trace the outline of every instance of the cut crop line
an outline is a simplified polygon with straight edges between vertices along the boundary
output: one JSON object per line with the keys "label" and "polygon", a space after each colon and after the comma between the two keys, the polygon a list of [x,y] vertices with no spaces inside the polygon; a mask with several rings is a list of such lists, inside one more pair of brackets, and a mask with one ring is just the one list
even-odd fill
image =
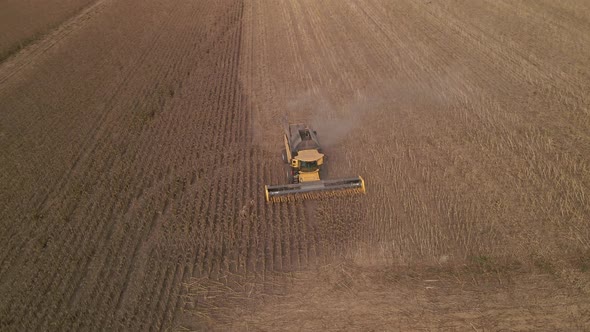
{"label": "cut crop line", "polygon": [[4,92],[8,87],[7,81],[23,69],[31,66],[37,59],[62,40],[66,38],[71,34],[76,32],[85,26],[93,17],[97,15],[108,0],[97,0],[74,17],[68,20],[43,38],[27,46],[16,54],[0,64],[0,93]]}

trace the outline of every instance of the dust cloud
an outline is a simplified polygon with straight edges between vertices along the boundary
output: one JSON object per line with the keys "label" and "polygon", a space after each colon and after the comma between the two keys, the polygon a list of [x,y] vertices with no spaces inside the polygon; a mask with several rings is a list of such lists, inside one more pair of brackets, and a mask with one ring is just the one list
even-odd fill
{"label": "dust cloud", "polygon": [[275,102],[276,106],[269,109],[258,108],[253,117],[253,124],[255,136],[255,144],[267,151],[280,149],[282,145],[281,135],[288,127],[288,123],[304,123],[308,124],[317,131],[320,142],[326,148],[334,147],[350,137],[357,130],[364,130],[364,128],[379,128],[382,115],[396,113],[395,120],[401,124],[407,121],[416,126],[412,121],[408,121],[407,115],[412,113],[419,109],[436,113],[448,106],[452,103],[450,97],[465,89],[462,83],[462,77],[465,73],[459,68],[452,68],[451,73],[446,72],[436,79],[416,81],[391,79],[374,82],[347,95],[317,88],[297,93],[287,97],[282,101]]}
{"label": "dust cloud", "polygon": [[284,128],[289,123],[300,122],[307,123],[318,132],[318,136],[323,147],[330,147],[336,145],[344,140],[356,130],[360,128],[369,114],[373,112],[381,103],[381,98],[370,96],[359,90],[351,97],[351,100],[339,103],[332,101],[326,94],[308,91],[294,98],[287,103],[286,111],[281,124]]}

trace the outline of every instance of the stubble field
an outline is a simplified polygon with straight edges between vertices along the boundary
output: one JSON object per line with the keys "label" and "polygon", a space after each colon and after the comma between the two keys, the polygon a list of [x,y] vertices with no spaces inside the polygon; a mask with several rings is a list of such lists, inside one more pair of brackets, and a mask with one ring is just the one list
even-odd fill
{"label": "stubble field", "polygon": [[[100,0],[78,7],[81,2],[69,1],[73,15],[0,63],[0,329],[5,330],[209,330],[452,329],[461,330],[590,330],[590,101],[590,6],[583,1],[352,1],[130,1]],[[366,196],[267,205],[262,186],[285,182],[280,155],[284,119],[312,123],[326,149],[329,178],[360,175],[368,182]],[[11,31],[26,31],[20,19]],[[0,50],[11,48],[1,39]]]}

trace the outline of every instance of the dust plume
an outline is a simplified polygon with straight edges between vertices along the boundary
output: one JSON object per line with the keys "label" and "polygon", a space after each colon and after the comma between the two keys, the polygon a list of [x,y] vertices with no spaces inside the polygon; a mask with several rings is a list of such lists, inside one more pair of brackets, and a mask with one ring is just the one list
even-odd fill
{"label": "dust plume", "polygon": [[287,123],[300,122],[308,123],[318,132],[318,136],[323,147],[331,147],[343,141],[355,130],[359,128],[366,120],[368,115],[380,105],[381,98],[367,96],[364,92],[358,90],[350,99],[340,103],[332,101],[329,97],[321,93],[309,91],[289,101],[286,108],[286,113],[282,122],[284,127]]}

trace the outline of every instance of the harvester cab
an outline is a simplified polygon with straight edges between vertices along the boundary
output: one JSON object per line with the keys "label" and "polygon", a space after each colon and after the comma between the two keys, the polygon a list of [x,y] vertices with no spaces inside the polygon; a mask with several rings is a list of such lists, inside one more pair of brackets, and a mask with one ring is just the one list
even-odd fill
{"label": "harvester cab", "polygon": [[322,180],[320,175],[324,164],[325,156],[322,152],[316,132],[304,124],[289,124],[284,137],[285,148],[283,152],[283,160],[288,164],[287,171],[287,176],[290,183],[285,185],[281,185],[265,186],[265,192],[266,200],[272,202],[278,202],[289,201],[299,199],[311,199],[325,197],[341,196],[359,193],[365,193],[365,186],[364,181],[361,177],[332,180]]}
{"label": "harvester cab", "polygon": [[323,159],[324,155],[316,150],[302,150],[304,151],[299,151],[295,157],[291,159],[291,164],[290,166],[293,171],[294,179],[295,183],[301,182],[305,182],[316,181],[320,180],[320,168],[323,163]]}

